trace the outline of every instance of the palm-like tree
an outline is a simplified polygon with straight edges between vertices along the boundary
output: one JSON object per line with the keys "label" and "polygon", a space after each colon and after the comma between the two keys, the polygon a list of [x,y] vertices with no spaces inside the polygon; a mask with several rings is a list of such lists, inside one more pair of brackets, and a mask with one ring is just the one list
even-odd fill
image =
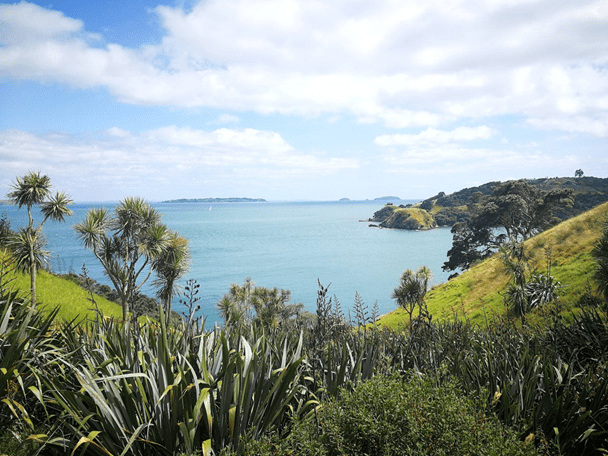
{"label": "palm-like tree", "polygon": [[176,292],[178,292],[177,281],[182,278],[189,269],[190,261],[190,253],[188,247],[188,241],[177,233],[169,230],[167,245],[163,253],[154,259],[153,264],[153,268],[156,272],[158,276],[154,283],[158,288],[157,296],[163,304],[166,321],[170,322],[172,300]]}
{"label": "palm-like tree", "polygon": [[[51,196],[51,182],[49,177],[38,172],[31,172],[24,176],[16,178],[16,182],[12,184],[13,191],[7,195],[10,201],[19,208],[26,206],[28,213],[28,226],[24,228],[13,238],[12,245],[19,268],[23,271],[29,271],[30,275],[31,297],[31,304],[36,305],[36,279],[37,269],[43,265],[49,255],[44,249],[45,242],[42,229],[47,220],[64,221],[66,216],[70,216],[74,213],[68,207],[72,202],[69,196],[61,191]],[[42,206],[40,209],[44,217],[41,223],[36,228],[31,208],[38,205]]]}
{"label": "palm-like tree", "polygon": [[158,264],[157,269],[161,268],[161,259],[171,242],[171,235],[166,226],[161,223],[161,214],[142,199],[129,197],[122,201],[115,209],[115,214],[111,215],[105,208],[94,208],[89,211],[84,221],[74,226],[80,240],[85,248],[90,249],[103,266],[105,274],[109,278],[120,297],[126,331],[128,332],[130,304],[137,293],[150,277],[154,269],[153,265]]}
{"label": "palm-like tree", "polygon": [[226,325],[231,325],[244,326],[249,324],[252,320],[251,311],[252,304],[251,303],[252,296],[255,289],[255,284],[249,276],[245,281],[242,286],[235,283],[231,284],[229,292],[222,297],[216,306],[222,317]]}
{"label": "palm-like tree", "polygon": [[427,266],[422,266],[415,272],[410,269],[405,270],[401,276],[399,285],[392,293],[391,298],[396,300],[397,304],[405,309],[409,316],[411,322],[414,310],[417,306],[421,308],[424,302],[424,298],[428,290],[430,280],[433,278],[430,270]]}

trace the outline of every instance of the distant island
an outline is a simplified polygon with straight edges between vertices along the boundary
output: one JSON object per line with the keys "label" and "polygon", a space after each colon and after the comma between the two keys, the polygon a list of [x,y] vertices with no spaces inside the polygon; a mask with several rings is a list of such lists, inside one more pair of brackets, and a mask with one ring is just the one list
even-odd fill
{"label": "distant island", "polygon": [[342,198],[338,200],[341,202],[347,202],[352,201],[348,198]]}
{"label": "distant island", "polygon": [[383,196],[381,197],[375,198],[374,201],[386,201],[401,200],[401,198],[396,196]]}
{"label": "distant island", "polygon": [[262,202],[266,202],[266,199],[256,198],[249,198],[233,197],[228,198],[185,198],[170,200],[163,201],[160,203],[223,203]]}

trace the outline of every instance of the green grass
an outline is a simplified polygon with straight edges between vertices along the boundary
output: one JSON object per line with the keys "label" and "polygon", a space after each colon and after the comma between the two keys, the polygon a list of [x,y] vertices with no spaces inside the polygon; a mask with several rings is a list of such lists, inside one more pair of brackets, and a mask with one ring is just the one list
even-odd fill
{"label": "green grass", "polygon": [[426,210],[418,208],[395,208],[390,216],[386,220],[387,226],[392,227],[412,229],[428,229],[434,227],[435,223],[433,217]]}
{"label": "green grass", "polygon": [[[92,319],[96,316],[94,306],[90,300],[90,295],[87,291],[71,281],[44,271],[38,271],[36,284],[37,292],[37,301],[43,308],[45,312],[49,312],[56,307],[60,307],[57,318],[69,321],[75,319]],[[95,294],[94,299],[103,315],[120,318],[122,314],[121,306]],[[14,285],[15,289],[20,291],[24,296],[29,294],[30,280],[29,275],[22,273],[14,273],[15,280]],[[0,251],[0,259],[4,258]]]}
{"label": "green grass", "polygon": [[[590,284],[594,287],[592,276],[594,263],[590,253],[601,234],[603,223],[608,213],[608,203],[604,203],[590,211],[568,220],[526,241],[525,245],[527,254],[531,257],[531,264],[541,271],[546,271],[545,249],[551,249],[552,269],[551,273],[563,286],[560,299],[563,315],[578,311],[576,304],[578,300],[587,290]],[[427,306],[434,319],[442,321],[449,319],[466,317],[472,322],[484,326],[498,316],[506,314],[501,294],[509,280],[499,259],[495,256],[472,267],[464,273],[448,282],[435,287],[427,294]],[[383,326],[399,329],[407,325],[407,316],[404,310],[399,308],[380,318],[379,323]],[[530,315],[532,321],[542,317],[542,308]]]}

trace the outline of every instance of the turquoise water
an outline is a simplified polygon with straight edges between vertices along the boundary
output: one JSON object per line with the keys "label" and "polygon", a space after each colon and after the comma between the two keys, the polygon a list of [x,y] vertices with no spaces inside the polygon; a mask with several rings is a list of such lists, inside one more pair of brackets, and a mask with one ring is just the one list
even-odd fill
{"label": "turquoise water", "polygon": [[[434,275],[433,284],[446,281],[448,274],[440,270],[451,244],[451,234],[448,228],[417,232],[370,228],[365,221],[384,204],[377,202],[291,202],[287,203],[153,204],[163,215],[163,222],[189,240],[192,256],[192,266],[186,277],[196,279],[201,286],[202,310],[209,324],[218,319],[214,304],[228,291],[230,283],[241,283],[249,276],[259,286],[290,289],[294,301],[302,302],[307,310],[315,312],[318,279],[325,287],[331,282],[330,293],[337,296],[345,312],[351,307],[357,291],[369,308],[377,300],[381,314],[396,308],[390,296],[403,270],[407,268],[416,269],[422,265],[428,266]],[[90,276],[103,283],[109,283],[96,259],[80,245],[71,226],[83,220],[88,209],[94,205],[73,205],[74,215],[65,223],[47,222],[44,229],[53,258],[50,266],[57,272],[80,271],[84,261]],[[6,213],[13,229],[26,224],[26,211],[12,206],[2,206],[0,212]],[[182,311],[176,297],[173,309]],[[153,289],[147,288],[147,294],[153,295]]]}

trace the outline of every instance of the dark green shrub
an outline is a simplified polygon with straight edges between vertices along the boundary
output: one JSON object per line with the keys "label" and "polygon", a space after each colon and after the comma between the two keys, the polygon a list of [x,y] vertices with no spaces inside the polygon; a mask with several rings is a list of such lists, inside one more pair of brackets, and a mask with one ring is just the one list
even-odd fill
{"label": "dark green shrub", "polygon": [[399,375],[377,377],[362,383],[351,392],[343,391],[341,398],[325,402],[311,417],[295,423],[289,436],[281,442],[269,440],[248,443],[248,450],[255,450],[259,454],[290,454],[302,456],[328,456],[347,455],[351,456],[430,455],[516,455],[536,454],[533,445],[519,442],[513,431],[504,428],[496,418],[487,416],[481,402],[463,394],[452,382],[439,386],[430,379],[413,377],[404,381]]}

